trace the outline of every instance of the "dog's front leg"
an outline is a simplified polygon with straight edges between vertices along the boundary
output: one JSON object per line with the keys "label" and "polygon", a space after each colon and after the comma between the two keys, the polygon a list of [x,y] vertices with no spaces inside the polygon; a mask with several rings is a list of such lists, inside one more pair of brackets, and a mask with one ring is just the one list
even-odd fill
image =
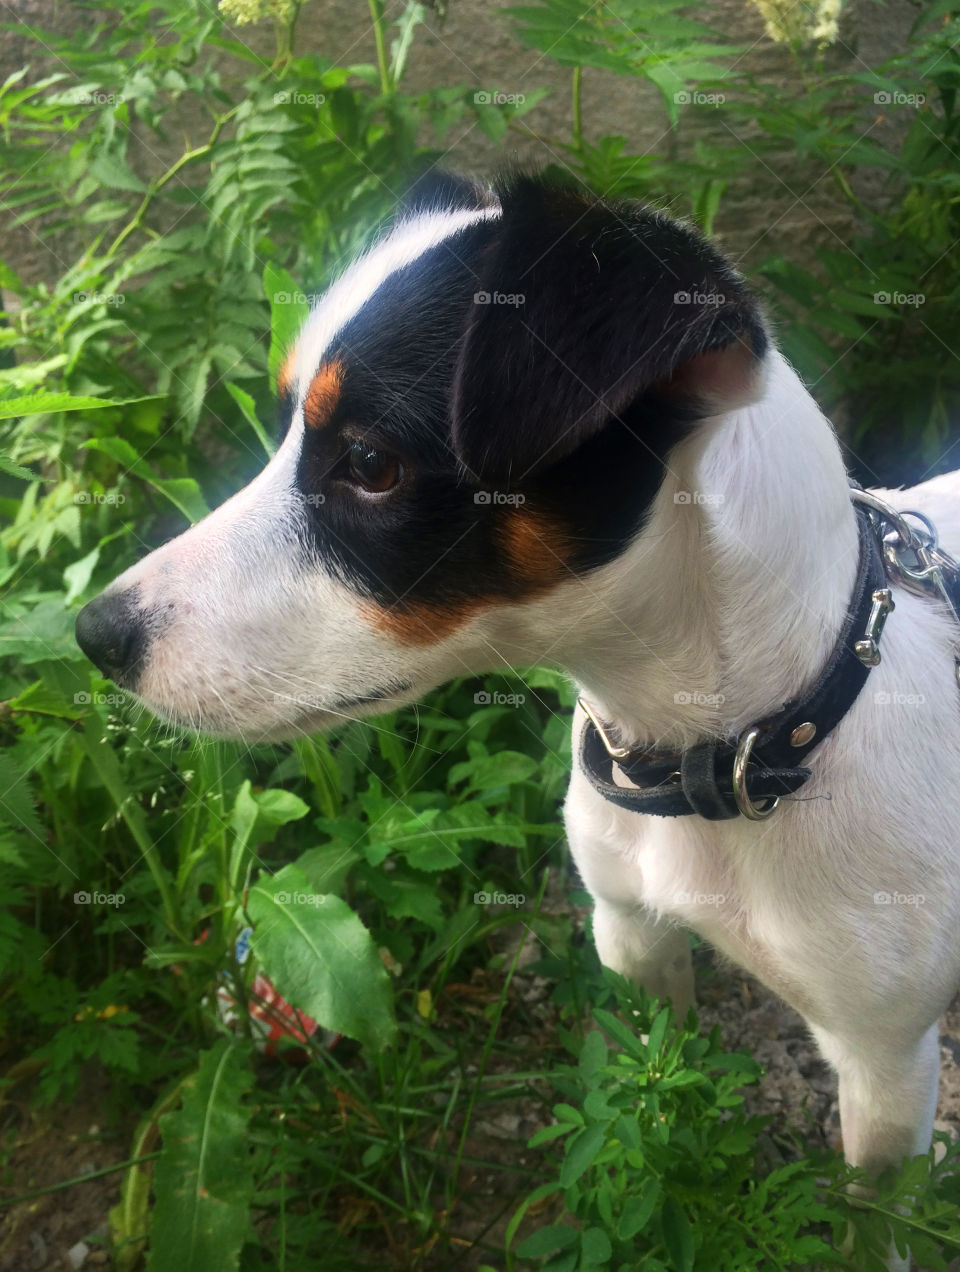
{"label": "dog's front leg", "polygon": [[[919,1038],[879,1041],[875,1039],[845,1040],[815,1028],[814,1032],[824,1056],[836,1067],[839,1079],[839,1098],[845,1160],[876,1175],[910,1157],[926,1153],[930,1146],[938,1096],[939,1054],[939,1027],[935,1023]],[[887,1262],[890,1272],[905,1272],[911,1265],[892,1250]]]}
{"label": "dog's front leg", "polygon": [[642,985],[652,997],[671,1000],[678,1019],[682,1019],[695,1001],[692,961],[687,931],[671,920],[658,917],[644,907],[620,908],[596,897],[593,921],[596,948],[601,961],[607,966]]}
{"label": "dog's front leg", "polygon": [[564,810],[567,835],[580,876],[595,902],[593,921],[595,945],[602,963],[644,987],[654,997],[671,999],[678,1018],[682,1018],[694,1003],[692,959],[686,930],[674,921],[660,916],[644,903],[642,872],[632,851],[629,836],[623,835],[614,808],[598,800],[578,769],[574,770]]}

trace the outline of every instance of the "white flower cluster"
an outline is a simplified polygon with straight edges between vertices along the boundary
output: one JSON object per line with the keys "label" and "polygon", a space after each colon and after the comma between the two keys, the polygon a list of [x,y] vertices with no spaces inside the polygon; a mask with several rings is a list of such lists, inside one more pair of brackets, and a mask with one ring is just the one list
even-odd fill
{"label": "white flower cluster", "polygon": [[294,0],[219,0],[219,11],[229,20],[239,26],[255,23],[271,17],[284,24],[290,21],[294,12]]}
{"label": "white flower cluster", "polygon": [[814,42],[821,47],[834,43],[838,36],[839,19],[842,7],[842,0],[813,0],[809,3],[799,3],[795,0],[753,0],[764,18],[768,35],[777,42],[793,44],[806,44]]}

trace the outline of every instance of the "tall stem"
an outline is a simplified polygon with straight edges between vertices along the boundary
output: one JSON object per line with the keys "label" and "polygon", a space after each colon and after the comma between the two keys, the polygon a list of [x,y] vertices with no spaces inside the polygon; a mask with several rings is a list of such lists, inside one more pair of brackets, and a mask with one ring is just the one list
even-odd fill
{"label": "tall stem", "polygon": [[572,87],[573,121],[573,140],[578,153],[582,154],[583,146],[582,123],[582,102],[581,97],[582,67],[578,66],[574,69]]}
{"label": "tall stem", "polygon": [[383,0],[368,0],[369,9],[373,21],[381,88],[382,94],[389,95],[393,90],[393,84],[387,57],[384,26],[384,9]]}

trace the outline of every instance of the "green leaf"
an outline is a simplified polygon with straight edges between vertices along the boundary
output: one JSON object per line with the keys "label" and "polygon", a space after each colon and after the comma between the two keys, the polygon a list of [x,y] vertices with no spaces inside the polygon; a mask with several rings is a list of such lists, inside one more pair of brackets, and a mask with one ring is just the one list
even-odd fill
{"label": "green leaf", "polygon": [[593,1010],[593,1017],[605,1032],[631,1056],[645,1061],[647,1053],[646,1048],[641,1039],[615,1016],[604,1009],[598,1008]]}
{"label": "green leaf", "polygon": [[629,1196],[625,1202],[617,1229],[617,1237],[623,1241],[630,1241],[646,1227],[653,1215],[661,1194],[661,1188],[657,1179],[647,1178],[640,1187],[639,1193]]}
{"label": "green leaf", "polygon": [[612,1257],[612,1245],[606,1233],[600,1227],[593,1227],[581,1232],[581,1253],[584,1264],[602,1264]]}
{"label": "green leaf", "polygon": [[150,1254],[146,1272],[235,1272],[248,1227],[248,1209],[253,1190],[251,1150],[247,1134],[252,1107],[243,1100],[253,1081],[244,1049],[224,1039],[202,1057],[198,1072],[184,1082],[182,1108],[159,1118],[164,1148],[154,1167],[155,1204],[150,1231]]}
{"label": "green leaf", "polygon": [[675,1272],[692,1272],[694,1257],[694,1239],[690,1221],[685,1211],[673,1197],[669,1196],[665,1200],[661,1216],[661,1223],[664,1242],[670,1255]]}
{"label": "green leaf", "polygon": [[527,780],[537,772],[539,766],[537,761],[519,751],[503,750],[494,754],[467,761],[453,766],[450,771],[449,782],[452,787],[468,777],[467,791],[486,790]]}
{"label": "green leaf", "polygon": [[239,407],[244,418],[251,427],[268,458],[272,458],[275,450],[263,426],[257,417],[255,403],[253,397],[232,383],[227,383],[225,387],[230,395]]}
{"label": "green leaf", "polygon": [[303,818],[309,811],[309,806],[295,794],[281,789],[270,789],[254,794],[249,780],[245,780],[238,789],[230,820],[235,837],[230,852],[229,878],[234,890],[240,886],[245,868],[248,848],[269,841],[277,828],[289,822]]}
{"label": "green leaf", "polygon": [[75,720],[81,718],[85,712],[85,706],[70,702],[59,692],[45,685],[42,680],[38,680],[25,689],[9,703],[11,711],[27,711],[34,714],[52,716],[58,718]]}
{"label": "green leaf", "polygon": [[541,1128],[532,1135],[528,1142],[528,1147],[537,1147],[544,1143],[550,1142],[564,1135],[568,1134],[575,1129],[572,1123],[557,1123]]}
{"label": "green leaf", "polygon": [[65,392],[52,392],[44,391],[17,397],[0,399],[0,420],[15,419],[30,415],[82,410],[92,411],[150,400],[149,396],[121,399],[103,399],[81,395],[75,396]]}
{"label": "green leaf", "polygon": [[130,443],[120,437],[91,438],[84,443],[85,447],[108,455],[127,472],[146,482],[171,502],[193,524],[210,513],[198,483],[192,478],[160,478]]}
{"label": "green leaf", "polygon": [[309,311],[309,307],[290,274],[278,266],[268,263],[264,269],[263,282],[264,292],[271,306],[271,338],[268,359],[268,371],[272,384],[276,380],[283,362],[296,339]]}
{"label": "green leaf", "polygon": [[658,1014],[651,1025],[647,1040],[647,1052],[651,1060],[657,1056],[660,1050],[666,1030],[670,1014],[669,1009],[663,1008]]}
{"label": "green leaf", "polygon": [[24,830],[36,840],[45,845],[47,841],[44,829],[35,810],[33,796],[27,777],[7,755],[0,753],[0,822],[19,830]]}
{"label": "green leaf", "polygon": [[195,479],[186,477],[182,478],[163,479],[155,476],[148,476],[144,479],[174,505],[187,519],[191,524],[195,524],[208,515],[210,511],[199,485]]}
{"label": "green leaf", "polygon": [[541,1229],[527,1237],[517,1248],[516,1253],[520,1258],[533,1258],[550,1254],[558,1250],[567,1249],[576,1244],[580,1234],[577,1229],[565,1224],[555,1224]]}
{"label": "green leaf", "polygon": [[87,555],[65,567],[63,573],[64,581],[68,588],[63,602],[68,605],[84,592],[88,585],[93,571],[99,559],[100,549],[99,544]]}
{"label": "green leaf", "polygon": [[602,1035],[599,1031],[592,1031],[584,1040],[578,1060],[578,1067],[581,1075],[587,1083],[607,1061],[607,1048]]}
{"label": "green leaf", "polygon": [[560,1175],[561,1186],[567,1188],[577,1180],[590,1167],[605,1141],[606,1129],[603,1125],[593,1125],[585,1128],[565,1144],[565,1156]]}
{"label": "green leaf", "polygon": [[297,1009],[309,1014],[326,1027],[356,1039],[377,1050],[391,1043],[395,1031],[390,980],[369,933],[347,903],[329,894],[314,894],[306,875],[292,864],[271,877],[263,874],[249,894],[248,910],[254,929],[251,944],[265,970],[281,994]]}
{"label": "green leaf", "polygon": [[34,482],[45,480],[29,469],[17,464],[7,455],[0,453],[0,471],[10,476],[29,481]]}

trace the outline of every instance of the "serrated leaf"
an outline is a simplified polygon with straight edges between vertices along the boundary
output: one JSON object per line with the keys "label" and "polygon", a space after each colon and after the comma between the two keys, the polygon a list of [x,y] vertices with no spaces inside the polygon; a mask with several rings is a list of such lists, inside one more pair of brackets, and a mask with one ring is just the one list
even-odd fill
{"label": "serrated leaf", "polygon": [[25,831],[42,844],[46,843],[44,829],[36,813],[32,791],[27,777],[8,755],[0,754],[0,821],[17,830]]}
{"label": "serrated leaf", "polygon": [[103,152],[89,165],[89,174],[105,189],[117,189],[140,193],[145,192],[146,187],[142,180],[136,175],[126,162],[119,158]]}
{"label": "serrated leaf", "polygon": [[49,392],[45,391],[16,397],[0,399],[0,419],[17,419],[29,415],[81,410],[92,411],[150,400],[148,396],[122,399],[102,399],[89,396],[74,395],[64,392]]}
{"label": "serrated leaf", "polygon": [[33,482],[45,480],[29,469],[22,466],[16,463],[8,456],[4,454],[0,454],[0,471],[8,475],[16,478]]}

